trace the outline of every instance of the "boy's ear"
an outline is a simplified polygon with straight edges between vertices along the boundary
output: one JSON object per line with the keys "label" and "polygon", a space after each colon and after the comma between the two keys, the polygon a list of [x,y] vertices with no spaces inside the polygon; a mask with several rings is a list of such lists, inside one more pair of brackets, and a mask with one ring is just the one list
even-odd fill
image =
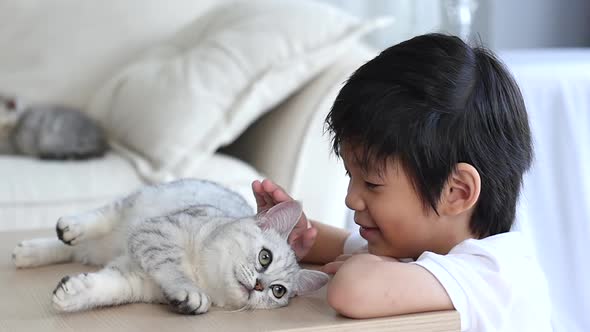
{"label": "boy's ear", "polygon": [[475,206],[479,198],[481,187],[481,179],[479,173],[472,165],[465,163],[458,163],[454,171],[449,178],[443,189],[441,197],[441,204],[439,207],[439,213],[451,216],[457,215]]}

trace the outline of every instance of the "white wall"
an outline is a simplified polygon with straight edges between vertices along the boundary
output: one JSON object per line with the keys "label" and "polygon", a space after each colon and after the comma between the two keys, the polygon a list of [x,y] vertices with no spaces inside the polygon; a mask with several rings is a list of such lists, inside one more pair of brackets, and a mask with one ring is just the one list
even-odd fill
{"label": "white wall", "polygon": [[440,16],[440,0],[318,0],[321,2],[327,3],[343,9],[359,17],[368,19],[373,17],[386,16],[393,16],[395,19],[394,24],[371,34],[365,39],[371,44],[379,48],[384,48],[410,38],[415,35],[438,30],[441,21]]}

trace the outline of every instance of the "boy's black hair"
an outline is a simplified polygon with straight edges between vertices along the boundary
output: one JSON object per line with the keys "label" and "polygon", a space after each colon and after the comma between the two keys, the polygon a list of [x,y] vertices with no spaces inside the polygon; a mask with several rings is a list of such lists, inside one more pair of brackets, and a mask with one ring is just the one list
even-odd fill
{"label": "boy's black hair", "polygon": [[339,156],[343,144],[349,143],[363,147],[365,153],[361,158],[361,167],[368,170],[374,161],[380,171],[390,157],[398,161],[411,179],[415,189],[425,206],[436,210],[443,187],[458,163],[465,162],[475,167],[481,178],[481,192],[470,223],[471,232],[480,238],[509,231],[514,221],[516,206],[524,172],[531,166],[533,151],[527,113],[519,88],[505,66],[488,50],[482,47],[470,47],[459,38],[440,34],[426,34],[390,47],[355,71],[340,91],[326,120],[327,129],[331,133],[334,152]]}

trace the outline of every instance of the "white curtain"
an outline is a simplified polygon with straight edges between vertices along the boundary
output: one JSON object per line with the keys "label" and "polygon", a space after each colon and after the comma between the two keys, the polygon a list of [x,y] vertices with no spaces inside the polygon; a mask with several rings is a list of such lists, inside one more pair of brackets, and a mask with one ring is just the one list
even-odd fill
{"label": "white curtain", "polygon": [[590,261],[587,256],[590,251],[590,49],[556,50],[505,51],[499,54],[514,75],[522,91],[527,108],[535,145],[535,159],[533,167],[526,177],[516,227],[522,231],[536,248],[537,256],[548,280],[552,299],[554,332],[590,331]]}

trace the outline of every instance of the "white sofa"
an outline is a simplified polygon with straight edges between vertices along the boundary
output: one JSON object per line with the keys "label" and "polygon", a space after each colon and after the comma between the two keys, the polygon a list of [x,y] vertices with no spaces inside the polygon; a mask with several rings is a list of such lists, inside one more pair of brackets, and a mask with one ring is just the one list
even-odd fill
{"label": "white sofa", "polygon": [[[143,51],[169,37],[177,30],[222,0],[178,0],[167,2],[156,0],[113,0],[88,3],[75,0],[33,1],[8,0],[0,3],[0,21],[4,22],[0,34],[0,91],[11,92],[32,101],[64,103],[85,109],[92,97],[108,78]],[[225,184],[243,194],[254,205],[249,183],[256,178],[269,177],[285,187],[294,197],[302,202],[308,217],[341,227],[345,225],[346,208],[343,203],[347,183],[342,166],[330,152],[329,137],[324,134],[323,121],[340,87],[352,71],[376,53],[357,43],[342,55],[334,58],[332,62],[269,112],[254,122],[233,144],[210,156],[184,176],[211,179]],[[0,231],[53,227],[56,218],[95,207],[134,190],[150,181],[140,174],[129,157],[115,149],[102,158],[85,161],[46,161],[16,156],[0,156]]]}

